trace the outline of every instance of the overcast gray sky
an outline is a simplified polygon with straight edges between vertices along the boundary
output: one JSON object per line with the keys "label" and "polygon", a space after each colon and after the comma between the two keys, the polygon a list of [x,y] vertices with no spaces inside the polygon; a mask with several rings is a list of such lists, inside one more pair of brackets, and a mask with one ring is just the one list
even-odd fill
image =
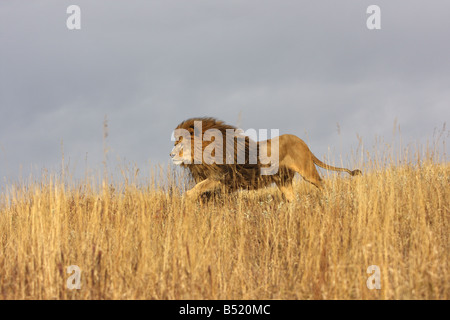
{"label": "overcast gray sky", "polygon": [[[214,116],[232,124],[239,124],[244,129],[280,129],[280,134],[293,133],[307,141],[314,153],[322,159],[330,150],[346,154],[358,147],[358,134],[366,147],[372,147],[376,136],[391,140],[395,120],[400,127],[403,143],[431,140],[434,131],[450,119],[450,1],[365,1],[343,0],[315,1],[257,0],[71,1],[23,1],[1,0],[0,5],[0,179],[15,181],[22,172],[25,177],[33,166],[38,174],[43,167],[56,171],[60,167],[62,141],[66,160],[73,170],[83,172],[86,164],[92,169],[101,168],[103,148],[103,120],[107,114],[109,133],[107,141],[111,166],[115,166],[118,158],[123,163],[134,163],[144,171],[154,164],[168,165],[172,130],[182,120],[196,116]],[[71,3],[81,7],[81,30],[68,30],[66,9]],[[372,3],[381,7],[381,30],[368,30],[366,9]]]}

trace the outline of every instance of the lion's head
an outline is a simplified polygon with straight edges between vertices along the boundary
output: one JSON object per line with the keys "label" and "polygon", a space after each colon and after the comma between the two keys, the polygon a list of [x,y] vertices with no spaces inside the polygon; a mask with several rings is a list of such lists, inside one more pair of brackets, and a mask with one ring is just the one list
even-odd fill
{"label": "lion's head", "polygon": [[173,164],[178,165],[191,162],[192,159],[189,153],[185,152],[183,152],[183,149],[182,138],[178,140],[177,140],[170,154]]}
{"label": "lion's head", "polygon": [[175,165],[186,165],[194,163],[199,164],[208,164],[226,162],[226,153],[222,153],[222,157],[216,154],[217,148],[212,148],[210,153],[206,152],[211,143],[219,144],[219,141],[216,141],[217,137],[221,137],[220,146],[222,150],[226,143],[225,139],[227,130],[237,131],[237,128],[233,126],[227,125],[222,121],[208,117],[203,117],[201,118],[192,118],[184,121],[177,126],[174,132],[175,140],[174,146],[170,154]]}
{"label": "lion's head", "polygon": [[251,187],[255,182],[260,172],[260,164],[256,161],[251,161],[250,152],[252,145],[257,151],[257,143],[248,137],[243,135],[241,130],[214,118],[206,117],[200,118],[192,118],[184,121],[177,126],[174,132],[175,141],[174,146],[170,154],[173,163],[189,169],[194,179],[197,182],[210,178],[220,181],[226,186],[230,188]]}

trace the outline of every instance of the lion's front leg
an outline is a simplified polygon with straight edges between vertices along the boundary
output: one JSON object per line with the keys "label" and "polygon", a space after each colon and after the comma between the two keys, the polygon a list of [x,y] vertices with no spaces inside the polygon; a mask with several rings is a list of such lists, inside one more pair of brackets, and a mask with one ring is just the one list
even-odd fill
{"label": "lion's front leg", "polygon": [[203,193],[208,191],[212,191],[220,186],[220,181],[214,180],[208,178],[202,181],[192,188],[185,193],[185,196],[189,199],[195,200],[196,199]]}

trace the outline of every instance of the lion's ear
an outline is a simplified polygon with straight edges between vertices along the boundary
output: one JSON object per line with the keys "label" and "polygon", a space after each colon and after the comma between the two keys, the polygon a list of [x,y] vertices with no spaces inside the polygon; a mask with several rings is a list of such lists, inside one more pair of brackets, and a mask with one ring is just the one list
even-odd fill
{"label": "lion's ear", "polygon": [[196,130],[193,126],[191,127],[189,127],[188,130],[191,135],[192,137],[192,135],[196,137],[201,137],[202,135],[202,134],[200,130]]}

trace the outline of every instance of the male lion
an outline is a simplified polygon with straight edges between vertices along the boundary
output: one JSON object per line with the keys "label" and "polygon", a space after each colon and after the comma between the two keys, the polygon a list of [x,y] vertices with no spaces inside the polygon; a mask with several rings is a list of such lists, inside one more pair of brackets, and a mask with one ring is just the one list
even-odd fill
{"label": "male lion", "polygon": [[[223,148],[227,143],[227,133],[231,131],[235,132],[237,128],[214,118],[205,117],[201,118],[192,118],[184,121],[177,126],[175,132],[184,131],[185,135],[178,138],[170,155],[174,164],[188,168],[197,185],[185,193],[188,198],[196,198],[206,192],[222,188],[228,191],[234,191],[240,189],[250,190],[268,186],[274,183],[278,186],[287,200],[292,202],[295,198],[292,183],[295,173],[299,173],[304,179],[319,188],[323,188],[322,180],[317,171],[315,165],[330,170],[348,172],[351,176],[360,175],[362,171],[335,167],[325,164],[314,156],[304,141],[294,135],[286,134],[265,141],[255,142],[248,137],[238,133],[233,136],[231,142],[233,152],[222,152],[216,149],[219,145]],[[256,152],[260,157],[252,157],[252,151]],[[215,148],[211,148],[212,143],[218,143]],[[275,165],[277,169],[270,171],[270,170]],[[243,151],[246,157],[242,159]],[[267,169],[269,173],[262,172]],[[220,141],[215,141],[218,136]],[[212,156],[216,161],[211,161]],[[200,131],[196,125],[200,125]],[[208,134],[212,132],[216,134]]]}

